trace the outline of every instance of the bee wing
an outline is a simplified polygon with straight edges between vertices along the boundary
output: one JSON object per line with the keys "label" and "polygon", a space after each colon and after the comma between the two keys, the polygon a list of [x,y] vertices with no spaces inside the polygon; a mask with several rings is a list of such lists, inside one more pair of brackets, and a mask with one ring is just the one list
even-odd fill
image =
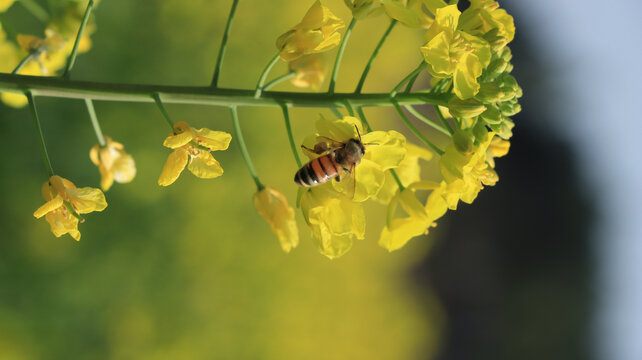
{"label": "bee wing", "polygon": [[317,140],[320,142],[327,143],[329,148],[333,149],[337,149],[343,147],[344,142],[337,141],[333,139],[323,136],[319,136],[321,135],[317,136]]}

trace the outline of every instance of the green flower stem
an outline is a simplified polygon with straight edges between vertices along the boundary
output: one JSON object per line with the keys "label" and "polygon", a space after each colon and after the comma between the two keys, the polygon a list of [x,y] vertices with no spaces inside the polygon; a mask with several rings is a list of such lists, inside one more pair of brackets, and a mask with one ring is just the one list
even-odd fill
{"label": "green flower stem", "polygon": [[404,93],[409,93],[412,89],[412,88],[420,73],[421,72],[417,72],[413,77],[409,79],[408,83],[405,90],[404,89]]}
{"label": "green flower stem", "polygon": [[296,162],[300,169],[303,165],[300,158],[298,153],[298,149],[295,142],[292,130],[290,118],[288,109],[286,104],[281,104],[281,106],[285,122],[286,129],[288,136],[290,146]]}
{"label": "green flower stem", "polygon": [[357,21],[356,18],[352,18],[351,22],[350,22],[342,40],[339,46],[330,80],[328,92],[330,94],[334,94],[335,86],[338,73],[339,66],[341,62],[346,45],[352,31]]}
{"label": "green flower stem", "polygon": [[222,65],[225,52],[230,31],[232,22],[234,18],[236,10],[239,0],[233,0],[232,6],[230,11],[219,50],[217,61],[212,81],[210,87],[217,87]]}
{"label": "green flower stem", "polygon": [[343,116],[336,107],[337,106],[330,106],[329,108],[337,118],[343,118]]}
{"label": "green flower stem", "polygon": [[[326,94],[322,93],[276,92],[264,92],[260,98],[254,98],[255,90],[227,89],[203,87],[148,85],[107,83],[66,80],[54,77],[14,75],[0,73],[0,92],[5,92],[22,94],[26,91],[30,91],[34,96],[99,100],[103,101],[154,102],[153,94],[161,95],[164,103],[195,104],[225,106],[267,106],[280,107],[280,103],[284,103],[291,107],[324,107],[341,106],[346,99],[354,106],[393,106],[389,93],[358,94],[347,93]],[[434,94],[427,92],[418,91],[407,94],[399,92],[394,101],[401,105],[419,105],[426,104],[447,106],[452,94]]]}
{"label": "green flower stem", "polygon": [[396,97],[398,92],[405,83],[409,81],[425,67],[425,62],[422,60],[418,66],[410,73],[399,82],[393,89],[390,93],[391,98],[392,97]]}
{"label": "green flower stem", "polygon": [[429,140],[422,134],[418,130],[409,120],[403,112],[401,108],[398,103],[393,100],[393,104],[399,115],[410,130],[421,140],[427,145],[434,150],[437,154],[442,155],[444,154],[444,151],[440,149]]}
{"label": "green flower stem", "polygon": [[49,21],[49,16],[48,12],[39,5],[36,1],[32,0],[19,0],[19,1],[27,11],[28,11],[43,24],[47,24]]}
{"label": "green flower stem", "polygon": [[[371,133],[372,129],[361,107],[357,107],[356,109],[362,122],[366,127],[367,131]],[[402,183],[400,179],[394,169],[389,169],[390,172],[393,177],[397,183],[400,190],[402,192],[405,188]]]}
{"label": "green flower stem", "polygon": [[450,136],[451,134],[447,129],[436,123],[424,115],[422,114],[413,107],[409,105],[404,105],[405,109],[417,118],[423,122],[444,134]]}
{"label": "green flower stem", "polygon": [[12,75],[16,75],[27,62],[32,59],[32,57],[37,53],[33,52],[31,52],[23,58],[16,67],[11,73]]}
{"label": "green flower stem", "polygon": [[83,223],[85,220],[82,216],[78,214],[71,204],[67,201],[64,201],[63,203],[64,205],[71,214],[78,219],[80,223]]}
{"label": "green flower stem", "polygon": [[53,171],[46,147],[39,119],[37,113],[33,96],[28,90],[25,94],[27,96],[29,104],[32,114],[34,122],[35,127],[38,135],[41,148],[41,152],[43,160],[47,169],[49,176],[50,177],[54,175],[54,171]]}
{"label": "green flower stem", "polygon": [[288,80],[296,76],[296,74],[294,71],[287,73],[276,78],[272,80],[266,84],[262,87],[262,91],[264,91],[268,90],[274,86],[286,80]]}
{"label": "green flower stem", "polygon": [[347,111],[350,116],[354,116],[355,115],[354,110],[352,106],[348,100],[345,100],[343,101],[344,107]]}
{"label": "green flower stem", "polygon": [[164,118],[167,122],[173,131],[174,125],[163,103],[160,98],[160,96],[158,93],[154,93],[152,96],[155,102],[162,114]]}
{"label": "green flower stem", "polygon": [[437,105],[434,105],[434,107],[435,111],[440,119],[440,120],[444,126],[448,131],[451,135],[455,132],[445,118],[443,114]]}
{"label": "green flower stem", "polygon": [[89,0],[87,7],[85,12],[80,26],[70,55],[64,72],[62,76],[63,78],[68,79],[70,75],[70,72],[74,64],[77,53],[78,47],[88,20],[93,6],[94,4],[94,0]]}
{"label": "green flower stem", "polygon": [[93,104],[93,101],[90,99],[85,99],[86,106],[88,110],[89,115],[98,141],[101,147],[105,147],[106,143],[100,126],[98,122],[97,118]]}
{"label": "green flower stem", "polygon": [[369,60],[364,69],[357,86],[354,93],[361,93],[363,87],[367,76],[373,63],[379,52],[382,46],[397,23],[397,20],[393,19],[390,24],[388,28],[387,28],[379,42],[376,46]]}
{"label": "green flower stem", "polygon": [[278,54],[272,58],[261,74],[259,79],[254,93],[254,97],[257,98],[261,97],[263,90],[263,85],[267,76],[272,68],[276,63],[280,57],[280,55]]}
{"label": "green flower stem", "polygon": [[253,179],[257,187],[257,191],[262,191],[265,187],[260,181],[257,175],[250,157],[245,144],[239,121],[238,114],[236,106],[231,106],[230,108],[232,115],[233,120],[233,124],[237,142],[241,151],[242,156]]}

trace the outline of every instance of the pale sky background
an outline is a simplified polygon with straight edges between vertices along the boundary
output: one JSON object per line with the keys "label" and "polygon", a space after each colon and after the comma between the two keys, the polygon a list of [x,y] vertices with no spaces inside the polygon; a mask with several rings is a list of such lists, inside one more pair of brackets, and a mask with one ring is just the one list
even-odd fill
{"label": "pale sky background", "polygon": [[592,332],[596,358],[607,360],[642,360],[642,204],[642,172],[639,159],[642,122],[639,115],[642,110],[641,88],[642,74],[642,2],[631,0],[612,2],[599,1],[505,0],[499,2],[516,17],[517,32],[528,33],[527,41],[534,45],[539,60],[555,72],[538,74],[549,91],[560,96],[551,104],[539,104],[551,118],[542,120],[542,125],[563,132],[579,158],[582,176],[586,178],[590,194],[598,207],[592,240],[597,263],[596,308]]}

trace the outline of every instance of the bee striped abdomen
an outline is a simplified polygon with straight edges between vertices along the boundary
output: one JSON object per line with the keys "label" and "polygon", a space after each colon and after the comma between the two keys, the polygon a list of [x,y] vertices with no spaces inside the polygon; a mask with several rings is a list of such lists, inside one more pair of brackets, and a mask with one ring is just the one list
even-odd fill
{"label": "bee striped abdomen", "polygon": [[294,180],[298,185],[306,187],[316,186],[317,185],[322,184],[337,176],[339,172],[339,168],[330,153],[328,154],[312,160],[298,170],[295,176]]}

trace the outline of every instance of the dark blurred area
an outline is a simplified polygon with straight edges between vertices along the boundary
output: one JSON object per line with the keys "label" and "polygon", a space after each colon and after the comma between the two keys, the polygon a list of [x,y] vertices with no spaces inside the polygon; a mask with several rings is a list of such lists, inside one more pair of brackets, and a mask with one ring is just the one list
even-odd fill
{"label": "dark blurred area", "polygon": [[[576,157],[568,141],[542,126],[549,114],[540,104],[554,103],[555,92],[545,88],[546,80],[541,77],[554,75],[533,48],[530,40],[534,33],[520,26],[511,47],[514,55],[515,75],[524,90],[523,111],[514,117],[516,125],[509,155],[496,162],[500,180],[497,186],[484,189],[472,205],[462,204],[439,224],[440,231],[433,250],[411,274],[419,287],[432,287],[447,314],[442,347],[436,360],[494,359],[592,359],[589,330],[593,300],[591,296],[593,276],[589,237],[595,215],[594,204],[583,190]],[[519,20],[521,14],[503,2],[502,6]],[[459,2],[463,8],[469,6],[463,1]]]}

